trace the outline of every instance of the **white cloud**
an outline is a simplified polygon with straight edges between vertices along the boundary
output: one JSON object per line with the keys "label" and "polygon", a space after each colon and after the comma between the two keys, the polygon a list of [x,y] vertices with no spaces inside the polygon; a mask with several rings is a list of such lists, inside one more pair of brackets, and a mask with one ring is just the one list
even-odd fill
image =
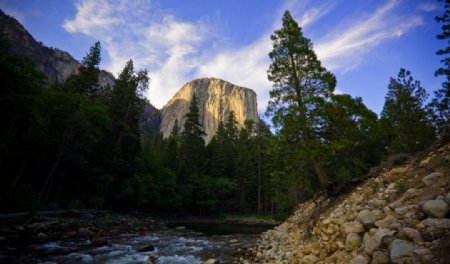
{"label": "white cloud", "polygon": [[[275,29],[281,27],[281,16],[285,9],[290,9],[295,8],[297,3],[290,1],[281,9],[279,17],[273,24],[271,28],[258,39],[252,43],[244,47],[237,49],[222,51],[199,67],[195,75],[197,77],[217,77],[231,82],[237,85],[250,88],[256,92],[258,96],[258,109],[261,113],[265,111],[269,98],[269,91],[272,85],[267,78],[267,70],[270,63],[268,55],[272,48],[272,43],[269,36],[274,32]],[[303,14],[297,21],[302,28],[309,26],[318,20],[327,13],[332,10],[333,5],[328,2],[318,7],[307,9],[302,8],[301,12],[294,12]]]}
{"label": "white cloud", "polygon": [[[278,15],[270,28],[251,44],[225,49],[217,48],[215,44],[220,40],[213,27],[202,21],[182,21],[169,12],[157,8],[148,0],[133,1],[121,0],[79,0],[76,5],[77,13],[73,19],[65,21],[64,28],[71,33],[81,33],[100,40],[111,61],[105,68],[115,73],[119,73],[129,58],[133,59],[137,68],[148,68],[151,81],[148,97],[156,107],[162,107],[184,83],[196,77],[217,77],[254,90],[258,95],[258,106],[260,113],[265,110],[269,97],[269,91],[272,85],[267,79],[267,70],[270,63],[268,55],[272,47],[270,37],[274,30],[281,27],[281,15],[284,10],[289,9],[302,27],[309,27],[334,10],[337,2],[327,1],[318,6],[310,7],[309,0],[299,1],[287,1],[278,11]],[[423,23],[421,17],[402,15],[397,12],[401,0],[388,0],[371,15],[353,18],[345,23],[338,23],[330,28],[331,33],[318,40],[313,40],[317,54],[327,68],[339,72],[344,72],[352,69],[362,63],[365,55],[383,42],[400,36]]]}
{"label": "white cloud", "polygon": [[347,71],[356,67],[364,60],[364,56],[384,41],[402,36],[405,33],[414,28],[423,24],[423,19],[419,16],[400,16],[394,13],[394,11],[401,1],[395,0],[389,0],[381,7],[374,12],[374,14],[366,18],[362,18],[352,21],[350,25],[342,30],[331,34],[318,41],[317,45],[315,45],[315,50],[325,66],[332,70],[343,71]]}
{"label": "white cloud", "polygon": [[162,107],[181,86],[192,77],[192,71],[198,67],[201,54],[200,46],[209,38],[209,28],[201,21],[190,22],[182,21],[170,14],[152,7],[152,3],[146,0],[137,1],[115,0],[79,0],[76,5],[77,12],[74,18],[66,21],[63,26],[69,33],[81,33],[101,41],[102,46],[109,56],[110,64],[101,66],[115,74],[119,73],[128,59],[133,59],[136,69],[144,68],[148,69],[151,82],[147,98],[157,107]]}
{"label": "white cloud", "polygon": [[418,10],[426,12],[432,12],[439,9],[439,5],[435,3],[429,2],[425,3],[421,3],[417,8]]}

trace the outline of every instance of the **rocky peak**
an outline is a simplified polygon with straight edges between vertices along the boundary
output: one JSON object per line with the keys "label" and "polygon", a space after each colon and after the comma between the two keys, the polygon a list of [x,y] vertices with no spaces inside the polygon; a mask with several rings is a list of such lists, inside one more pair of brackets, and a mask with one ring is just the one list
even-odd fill
{"label": "rocky peak", "polygon": [[256,93],[250,89],[238,86],[223,80],[212,78],[201,78],[186,83],[162,109],[161,114],[162,119],[161,123],[160,130],[164,137],[168,137],[176,120],[183,126],[184,118],[188,111],[190,102],[195,94],[199,105],[200,119],[207,135],[205,138],[207,144],[215,134],[220,121],[225,122],[228,115],[231,111],[234,111],[238,125],[241,128],[246,120],[252,120],[256,123],[259,122],[259,118],[257,108]]}
{"label": "rocky peak", "polygon": [[[63,82],[68,77],[73,74],[78,74],[78,68],[80,63],[71,56],[68,52],[60,50],[56,48],[51,48],[46,46],[41,42],[36,41],[30,33],[14,18],[6,14],[0,9],[0,29],[3,36],[9,44],[11,51],[14,53],[31,57],[35,62],[39,70],[45,73],[50,82]],[[100,84],[104,86],[108,84],[112,86],[115,80],[112,74],[102,70],[99,79]]]}

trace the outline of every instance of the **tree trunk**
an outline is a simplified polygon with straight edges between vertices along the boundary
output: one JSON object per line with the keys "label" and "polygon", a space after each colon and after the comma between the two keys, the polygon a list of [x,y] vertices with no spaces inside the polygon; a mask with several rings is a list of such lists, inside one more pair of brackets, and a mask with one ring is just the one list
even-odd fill
{"label": "tree trunk", "polygon": [[258,171],[257,188],[257,214],[260,215],[261,213],[261,159],[260,146],[258,141]]}
{"label": "tree trunk", "polygon": [[[72,128],[70,128],[67,132],[62,141],[58,151],[57,157],[53,166],[50,172],[47,177],[45,182],[40,192],[39,197],[39,202],[41,202],[44,197],[44,195],[49,183],[53,176],[61,160],[66,149],[66,146],[69,140],[69,138],[71,134]],[[47,190],[48,193],[51,190]]]}
{"label": "tree trunk", "polygon": [[320,185],[323,189],[326,189],[328,186],[330,182],[330,180],[328,176],[320,164],[315,158],[313,161],[313,165],[316,175],[319,179]]}

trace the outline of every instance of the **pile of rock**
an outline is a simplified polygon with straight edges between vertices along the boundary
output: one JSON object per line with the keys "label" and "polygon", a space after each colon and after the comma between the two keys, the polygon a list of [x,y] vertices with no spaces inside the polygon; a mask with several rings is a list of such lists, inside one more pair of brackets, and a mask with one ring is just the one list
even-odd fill
{"label": "pile of rock", "polygon": [[301,204],[294,214],[284,223],[274,229],[264,233],[253,250],[256,257],[256,262],[264,263],[438,263],[448,261],[448,251],[450,244],[450,221],[449,216],[450,194],[450,145],[445,145],[419,159],[407,161],[406,164],[386,170],[378,176],[367,180],[351,193],[326,209],[315,222],[311,220],[317,207],[331,202],[330,200],[312,201]]}

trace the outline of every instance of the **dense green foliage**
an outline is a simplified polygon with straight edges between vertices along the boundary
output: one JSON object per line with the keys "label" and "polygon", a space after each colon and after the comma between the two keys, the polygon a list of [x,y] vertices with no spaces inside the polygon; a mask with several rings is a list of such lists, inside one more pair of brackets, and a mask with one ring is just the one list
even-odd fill
{"label": "dense green foliage", "polygon": [[425,107],[427,96],[425,89],[422,88],[419,81],[414,81],[409,71],[401,69],[396,79],[391,78],[389,85],[383,110],[381,114],[381,118],[386,120],[389,125],[388,130],[391,134],[389,137],[391,141],[390,150],[394,152],[400,152],[413,153],[423,149],[434,140],[434,130],[431,123],[430,118]]}
{"label": "dense green foliage", "polygon": [[[204,139],[205,133],[200,121],[200,113],[195,94],[190,102],[189,111],[183,120],[175,120],[170,136],[164,139],[160,133],[139,127],[139,118],[146,103],[143,94],[148,87],[149,79],[146,71],[135,71],[132,60],[127,63],[112,87],[99,84],[101,43],[95,43],[83,60],[77,75],[70,76],[64,83],[47,84],[44,75],[36,69],[30,59],[10,53],[5,41],[0,41],[0,118],[0,208],[0,212],[62,208],[108,208],[124,210],[149,211],[161,214],[191,214],[203,216],[213,214],[251,214],[285,216],[300,202],[312,197],[316,191],[327,188],[333,192],[333,187],[362,177],[389,154],[401,152],[414,153],[427,147],[448,125],[448,79],[426,108],[427,94],[418,81],[414,80],[409,71],[401,69],[397,78],[391,78],[381,118],[365,106],[360,98],[344,94],[335,94],[336,77],[322,66],[315,53],[311,41],[305,37],[297,23],[288,11],[284,14],[282,27],[272,35],[273,49],[269,55],[272,62],[268,70],[268,79],[273,82],[267,114],[272,119],[273,131],[261,120],[238,124],[234,112],[229,112],[225,122],[220,122],[215,135],[206,146]],[[437,21],[445,23],[441,39],[448,39],[448,3],[446,13]],[[436,73],[448,77],[448,58],[444,58],[444,66]],[[447,47],[438,53],[447,57]]]}
{"label": "dense green foliage", "polygon": [[446,46],[443,48],[437,51],[437,55],[443,56],[442,62],[443,66],[436,70],[435,75],[445,77],[445,81],[442,83],[442,87],[435,91],[435,98],[431,101],[430,106],[432,110],[433,119],[437,128],[442,135],[448,137],[450,132],[449,124],[450,118],[450,44],[450,0],[445,0],[445,11],[443,15],[436,17],[436,21],[443,24],[441,28],[442,28],[442,33],[438,35],[438,39],[446,41]]}

